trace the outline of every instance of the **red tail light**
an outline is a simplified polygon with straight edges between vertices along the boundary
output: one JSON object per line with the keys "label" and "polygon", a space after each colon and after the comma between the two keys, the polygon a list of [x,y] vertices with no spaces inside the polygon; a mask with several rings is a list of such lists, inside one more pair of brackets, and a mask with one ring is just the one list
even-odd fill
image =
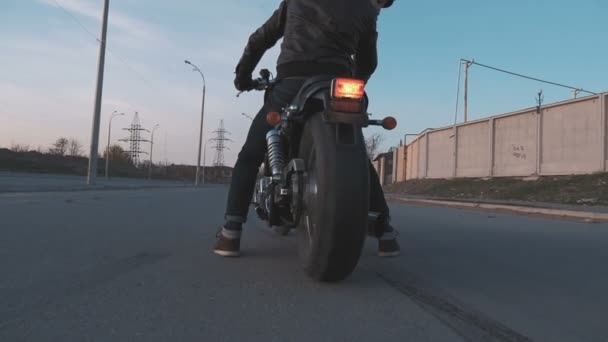
{"label": "red tail light", "polygon": [[362,99],[365,93],[365,83],[361,80],[342,78],[338,78],[333,81],[332,92],[332,97],[339,99],[353,99],[358,100]]}

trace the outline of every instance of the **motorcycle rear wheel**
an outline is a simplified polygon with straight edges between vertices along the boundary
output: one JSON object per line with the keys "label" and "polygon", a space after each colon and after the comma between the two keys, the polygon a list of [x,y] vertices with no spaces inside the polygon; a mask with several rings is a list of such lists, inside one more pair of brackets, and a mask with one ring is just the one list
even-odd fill
{"label": "motorcycle rear wheel", "polygon": [[315,114],[307,121],[303,129],[299,152],[299,158],[303,159],[306,165],[303,213],[298,230],[299,253],[303,268],[309,276],[319,281],[332,282],[342,281],[351,275],[359,261],[366,235],[369,206],[369,172],[367,155],[361,127],[343,124],[324,123],[321,114]]}

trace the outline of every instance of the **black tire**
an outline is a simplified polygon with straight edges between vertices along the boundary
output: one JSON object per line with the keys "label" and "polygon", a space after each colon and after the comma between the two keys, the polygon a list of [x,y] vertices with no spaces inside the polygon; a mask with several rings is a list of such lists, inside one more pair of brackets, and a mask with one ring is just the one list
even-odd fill
{"label": "black tire", "polygon": [[[320,114],[316,114],[307,121],[304,127],[300,144],[299,157],[304,160],[306,165],[304,201],[304,211],[298,231],[299,251],[303,267],[309,276],[319,281],[334,282],[344,280],[353,272],[360,258],[367,230],[367,220],[369,209],[369,173],[367,156],[361,128],[356,128],[349,125],[341,125],[338,130],[336,125],[324,122]],[[337,144],[337,134],[341,135],[340,140],[348,143]]]}

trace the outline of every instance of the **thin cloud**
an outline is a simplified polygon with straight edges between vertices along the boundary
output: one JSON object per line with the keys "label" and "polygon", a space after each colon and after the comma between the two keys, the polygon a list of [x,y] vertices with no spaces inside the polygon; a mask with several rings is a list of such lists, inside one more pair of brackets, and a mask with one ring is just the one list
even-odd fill
{"label": "thin cloud", "polygon": [[[116,10],[112,10],[109,20],[109,26],[120,30],[124,33],[129,34],[139,39],[152,40],[158,40],[165,36],[162,31],[142,20],[128,15]],[[97,22],[101,22],[101,10],[90,1],[78,0],[35,0],[40,3],[50,6],[57,7],[57,3],[67,10],[74,14],[86,17],[86,18]]]}

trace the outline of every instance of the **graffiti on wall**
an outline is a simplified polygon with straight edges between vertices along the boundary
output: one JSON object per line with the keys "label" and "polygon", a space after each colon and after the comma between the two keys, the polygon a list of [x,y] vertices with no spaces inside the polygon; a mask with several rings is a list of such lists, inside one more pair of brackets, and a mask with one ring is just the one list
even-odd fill
{"label": "graffiti on wall", "polygon": [[517,145],[513,144],[512,147],[512,153],[513,157],[517,159],[526,160],[527,158],[526,148],[522,145]]}

